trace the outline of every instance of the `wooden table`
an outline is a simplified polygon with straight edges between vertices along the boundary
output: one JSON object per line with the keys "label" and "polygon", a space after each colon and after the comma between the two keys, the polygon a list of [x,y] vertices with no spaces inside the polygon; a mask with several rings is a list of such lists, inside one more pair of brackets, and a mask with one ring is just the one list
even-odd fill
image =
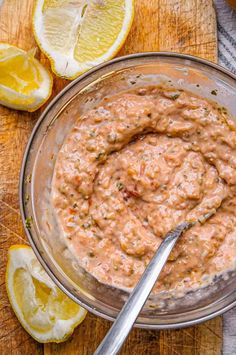
{"label": "wooden table", "polygon": [[[15,111],[1,107],[0,112],[0,239],[1,246],[0,265],[1,280],[0,293],[0,354],[20,354],[24,355],[33,354],[57,355],[76,354],[82,355],[92,354],[95,349],[109,328],[110,323],[92,315],[88,315],[83,324],[76,329],[73,335],[66,343],[42,345],[33,340],[23,329],[17,320],[9,304],[6,293],[4,280],[8,246],[13,244],[27,243],[24,233],[19,212],[18,189],[19,173],[23,152],[31,131],[39,116],[41,110],[31,114],[24,112]],[[123,54],[146,51],[173,51],[192,54],[214,61],[217,57],[216,26],[214,9],[211,0],[136,0],[134,22],[126,43],[119,54]],[[171,331],[152,331],[133,329],[123,349],[121,354],[157,354],[168,355],[172,354],[197,355],[211,355],[220,354],[222,343],[222,327],[221,318],[219,317],[201,325],[181,330]],[[32,34],[31,23],[33,0],[5,0],[0,10],[0,39],[28,50],[36,45]],[[53,97],[69,82],[58,78],[54,78]],[[39,51],[38,56],[43,64],[49,66],[47,59]]]}

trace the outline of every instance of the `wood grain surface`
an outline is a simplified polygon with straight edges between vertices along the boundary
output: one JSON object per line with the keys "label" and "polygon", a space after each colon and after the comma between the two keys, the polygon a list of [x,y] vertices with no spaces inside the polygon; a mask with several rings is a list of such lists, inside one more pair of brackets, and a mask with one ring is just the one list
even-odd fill
{"label": "wood grain surface", "polygon": [[[31,131],[42,109],[32,114],[0,107],[0,244],[0,354],[19,354],[26,355],[30,354],[61,355],[73,354],[84,355],[91,355],[109,328],[110,323],[92,315],[88,315],[83,324],[76,329],[72,337],[66,342],[62,344],[52,344],[42,345],[33,340],[23,329],[12,311],[7,298],[4,280],[8,246],[17,243],[27,243],[24,234],[19,212],[18,189],[18,180],[23,152]],[[217,51],[215,14],[211,1],[201,0],[136,0],[134,22],[130,33],[119,55],[135,52],[165,50],[193,54],[216,62]],[[121,354],[204,355],[217,355],[221,353],[222,337],[222,331],[221,318],[219,317],[202,325],[175,331],[152,331],[133,329],[123,349]],[[31,23],[33,0],[5,0],[0,10],[0,40],[14,44],[27,50],[36,46],[32,33]],[[53,96],[61,90],[68,82],[54,77]],[[49,66],[47,59],[38,51],[38,57],[45,65]]]}

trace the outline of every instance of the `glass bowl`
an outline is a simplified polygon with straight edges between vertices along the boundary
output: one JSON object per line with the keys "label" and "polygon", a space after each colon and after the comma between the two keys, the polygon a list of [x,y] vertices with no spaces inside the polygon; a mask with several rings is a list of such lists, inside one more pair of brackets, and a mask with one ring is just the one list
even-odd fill
{"label": "glass bowl", "polygon": [[[236,118],[236,76],[217,65],[195,57],[171,53],[152,52],[126,56],[115,59],[99,66],[89,71],[68,85],[48,106],[42,114],[33,131],[26,149],[22,165],[20,181],[20,191],[21,213],[27,236],[36,255],[48,274],[61,289],[75,301],[93,313],[109,320],[114,320],[128,296],[127,292],[100,283],[81,268],[65,246],[61,237],[50,203],[51,182],[55,161],[59,150],[66,136],[77,117],[96,105],[103,97],[131,87],[158,84],[183,88],[207,98],[216,100],[221,105],[227,107],[232,116]],[[183,297],[175,299],[171,297],[163,298],[149,299],[136,322],[136,326],[145,328],[154,329],[176,328],[195,324],[211,318],[225,312],[236,304],[236,269],[222,276],[218,277],[208,286],[199,290],[191,291]],[[212,92],[217,92],[217,96],[212,96]]]}

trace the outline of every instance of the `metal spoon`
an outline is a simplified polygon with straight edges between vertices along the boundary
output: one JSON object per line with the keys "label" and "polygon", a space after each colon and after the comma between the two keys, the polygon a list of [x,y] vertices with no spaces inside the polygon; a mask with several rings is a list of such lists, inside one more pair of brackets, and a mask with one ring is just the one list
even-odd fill
{"label": "metal spoon", "polygon": [[184,231],[189,229],[198,222],[202,224],[210,217],[215,214],[216,210],[213,210],[193,222],[184,222],[180,224],[173,230],[167,233],[166,237],[160,245],[154,256],[148,265],[140,280],[130,295],[127,301],[123,307],[116,320],[103,340],[93,355],[114,355],[118,353],[125,340],[133,326],[134,323],[145,303],[163,268],[171,252],[177,241]]}

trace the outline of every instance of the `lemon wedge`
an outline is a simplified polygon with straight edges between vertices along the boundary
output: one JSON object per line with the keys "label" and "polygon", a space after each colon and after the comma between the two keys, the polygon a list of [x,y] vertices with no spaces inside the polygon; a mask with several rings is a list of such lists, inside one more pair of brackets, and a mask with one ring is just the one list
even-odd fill
{"label": "lemon wedge", "polygon": [[36,59],[34,57],[36,49],[26,52],[24,50],[8,44],[0,42],[0,104],[11,108],[29,111],[31,112],[36,110],[48,99],[51,94],[53,81],[52,77],[40,62]]}
{"label": "lemon wedge", "polygon": [[59,76],[69,79],[73,79],[90,68],[111,58],[118,52],[125,40],[129,32],[132,23],[134,10],[133,0],[36,0],[33,17],[33,28],[36,40],[41,50],[47,55],[51,62],[52,70]]}
{"label": "lemon wedge", "polygon": [[6,284],[8,296],[13,309],[18,319],[27,332],[36,340],[41,343],[52,342],[58,343],[66,340],[72,334],[75,327],[83,321],[86,315],[87,311],[81,307],[65,295],[53,282],[46,273],[36,258],[34,252],[30,247],[22,245],[14,245],[9,249],[8,256],[8,261],[6,275]]}

